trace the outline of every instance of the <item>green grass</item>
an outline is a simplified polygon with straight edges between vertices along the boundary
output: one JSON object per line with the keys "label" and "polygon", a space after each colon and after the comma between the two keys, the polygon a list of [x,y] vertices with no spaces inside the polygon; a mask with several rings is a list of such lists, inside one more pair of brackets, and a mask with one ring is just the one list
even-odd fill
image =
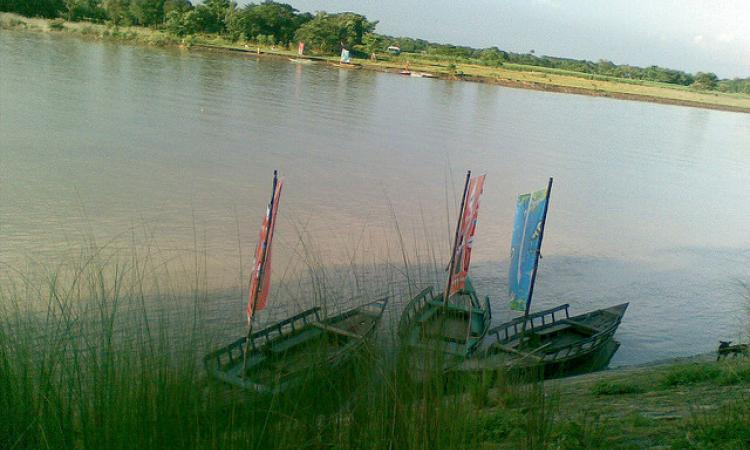
{"label": "green grass", "polygon": [[644,392],[644,388],[637,384],[625,381],[612,381],[602,380],[594,385],[592,389],[592,393],[597,396],[613,395],[636,394]]}
{"label": "green grass", "polygon": [[[464,393],[478,390],[468,384],[448,389],[439,375],[427,383],[416,383],[409,377],[409,368],[395,359],[390,328],[347,367],[334,370],[324,368],[309,374],[301,387],[273,397],[253,396],[206,378],[200,362],[203,355],[226,342],[214,340],[216,330],[205,321],[212,297],[205,287],[205,261],[201,261],[199,250],[186,276],[167,275],[158,261],[136,257],[124,258],[90,246],[81,251],[81,260],[50,269],[47,274],[24,274],[18,281],[0,283],[0,449],[236,448],[241,449],[359,448],[444,449],[476,447],[478,437],[473,426],[481,411],[467,400]],[[323,267],[312,251],[303,251],[311,281],[300,289],[310,303],[323,306],[336,281],[332,269]]]}

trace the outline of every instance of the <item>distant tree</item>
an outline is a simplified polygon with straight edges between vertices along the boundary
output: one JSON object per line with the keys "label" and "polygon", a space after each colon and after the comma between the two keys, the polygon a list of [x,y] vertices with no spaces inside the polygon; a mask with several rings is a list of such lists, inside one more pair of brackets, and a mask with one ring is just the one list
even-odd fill
{"label": "distant tree", "polygon": [[98,21],[106,18],[106,12],[101,7],[100,0],[62,0],[65,7],[64,18],[69,21],[86,20],[84,19]]}
{"label": "distant tree", "polygon": [[200,4],[190,11],[189,17],[185,17],[191,28],[195,29],[194,32],[217,33],[225,33],[227,18],[236,7],[236,3],[225,0],[205,0],[204,3]]}
{"label": "distant tree", "polygon": [[130,0],[103,0],[102,6],[111,22],[116,25],[125,24],[129,24],[132,20],[129,13]]}
{"label": "distant tree", "polygon": [[131,0],[129,10],[131,16],[135,24],[145,26],[153,26],[162,24],[164,21],[164,8],[165,0]]}
{"label": "distant tree", "polygon": [[482,50],[479,54],[479,58],[484,65],[492,66],[496,66],[501,65],[506,58],[507,54],[496,47],[490,47]]}
{"label": "distant tree", "polygon": [[739,93],[750,94],[750,78],[743,79],[739,78],[735,78],[730,80],[721,80],[718,84],[718,89],[724,92]]}
{"label": "distant tree", "polygon": [[183,10],[175,9],[171,11],[166,15],[165,24],[164,26],[167,32],[179,36],[185,36],[203,31],[203,20],[197,8],[189,8],[191,9]]}
{"label": "distant tree", "polygon": [[336,52],[342,45],[347,48],[362,44],[362,40],[365,34],[373,32],[378,22],[369,22],[365,16],[353,13],[331,14],[320,12],[313,19],[307,22],[298,29],[295,35],[296,40],[305,42],[310,46],[323,52],[330,53]]}
{"label": "distant tree", "polygon": [[272,1],[267,1],[259,5],[251,4],[240,10],[227,22],[227,29],[230,34],[236,37],[253,38],[259,35],[273,35],[279,42],[287,44],[293,40],[295,33],[300,26],[312,17],[308,14],[299,15],[296,9],[289,5]]}
{"label": "distant tree", "polygon": [[379,51],[385,51],[387,47],[385,38],[375,33],[368,33],[363,36],[362,40],[362,44],[364,49],[368,54],[373,55]]}
{"label": "distant tree", "polygon": [[708,90],[713,90],[717,88],[718,84],[718,77],[714,73],[710,73],[698,72],[695,76],[693,84],[691,86],[697,89]]}
{"label": "distant tree", "polygon": [[12,12],[31,17],[37,16],[51,18],[59,16],[62,12],[66,11],[66,6],[62,0],[0,0],[0,11]]}

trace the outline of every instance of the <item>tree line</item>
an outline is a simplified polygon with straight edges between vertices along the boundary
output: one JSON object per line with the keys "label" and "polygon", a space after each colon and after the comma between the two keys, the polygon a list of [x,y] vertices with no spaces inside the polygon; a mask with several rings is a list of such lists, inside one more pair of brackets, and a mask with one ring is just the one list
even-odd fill
{"label": "tree line", "polygon": [[478,63],[488,66],[500,66],[504,64],[518,64],[609,77],[651,81],[728,92],[750,94],[750,78],[743,79],[721,80],[713,73],[692,73],[655,66],[639,67],[625,64],[618,65],[606,60],[592,61],[536,55],[534,50],[524,53],[507,52],[495,47],[477,49],[471,47],[436,43],[414,38],[388,36],[375,33],[377,22],[368,20],[365,16],[350,12],[334,14],[301,12],[290,5],[269,0],[240,7],[232,0],[205,0],[194,5],[190,0],[0,0],[0,11],[14,12],[24,15],[80,21],[106,22],[115,25],[134,25],[161,29],[177,36],[186,36],[199,33],[214,33],[234,41],[243,40],[257,42],[261,44],[289,46],[298,41],[305,41],[308,48],[329,54],[339,51],[342,46],[359,52],[364,56],[385,51],[390,46],[399,46],[402,52],[418,54],[423,58],[452,62]]}

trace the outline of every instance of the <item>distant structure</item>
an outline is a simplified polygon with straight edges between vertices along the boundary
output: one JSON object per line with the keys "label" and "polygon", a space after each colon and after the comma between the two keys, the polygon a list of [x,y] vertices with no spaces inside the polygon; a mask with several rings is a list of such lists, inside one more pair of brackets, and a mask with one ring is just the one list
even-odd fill
{"label": "distant structure", "polygon": [[396,46],[389,46],[387,49],[388,53],[395,55],[399,55],[401,52],[401,51],[400,47]]}

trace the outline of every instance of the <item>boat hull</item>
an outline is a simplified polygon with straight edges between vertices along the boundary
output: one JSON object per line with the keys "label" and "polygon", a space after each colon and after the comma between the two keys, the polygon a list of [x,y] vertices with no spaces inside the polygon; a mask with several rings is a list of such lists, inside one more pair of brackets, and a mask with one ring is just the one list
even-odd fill
{"label": "boat hull", "polygon": [[317,307],[271,325],[252,334],[249,341],[244,337],[207,355],[204,359],[204,367],[212,378],[249,391],[262,394],[276,394],[302,384],[308,380],[345,364],[363,347],[367,339],[373,335],[389,300],[385,298],[350,310],[329,318],[321,319]]}
{"label": "boat hull", "polygon": [[458,370],[469,371],[504,370],[509,372],[556,378],[591,372],[606,368],[620,345],[613,337],[628,306],[626,303],[572,317],[568,316],[568,305],[563,305],[555,308],[530,315],[527,319],[521,318],[503,324],[487,331],[493,341],[488,348],[463,365]]}
{"label": "boat hull", "polygon": [[412,299],[403,311],[399,326],[402,354],[407,356],[412,372],[424,374],[445,371],[460,364],[477,350],[489,328],[491,314],[488,297],[482,305],[468,282],[467,289],[458,295],[451,297],[451,302],[444,306],[442,294],[434,295],[431,288],[425,289]]}

